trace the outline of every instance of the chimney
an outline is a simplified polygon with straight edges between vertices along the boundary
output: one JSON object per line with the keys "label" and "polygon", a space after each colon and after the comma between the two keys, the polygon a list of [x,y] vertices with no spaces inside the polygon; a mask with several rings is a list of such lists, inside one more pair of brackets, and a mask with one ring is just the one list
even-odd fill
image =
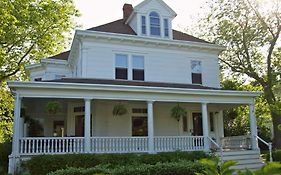
{"label": "chimney", "polygon": [[129,17],[133,11],[133,7],[132,4],[124,4],[123,9],[123,20],[126,21]]}

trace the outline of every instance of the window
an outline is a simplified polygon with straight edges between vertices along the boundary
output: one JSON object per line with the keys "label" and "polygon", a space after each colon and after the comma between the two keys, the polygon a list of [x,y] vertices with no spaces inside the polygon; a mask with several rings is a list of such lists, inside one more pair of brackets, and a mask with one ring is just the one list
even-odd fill
{"label": "window", "polygon": [[164,33],[165,37],[169,37],[169,28],[168,19],[164,19]]}
{"label": "window", "polygon": [[202,84],[202,70],[201,61],[191,61],[191,65],[192,79],[192,84]]}
{"label": "window", "polygon": [[144,34],[145,36],[146,32],[146,17],[144,16],[143,15],[141,19],[142,21],[142,34]]}
{"label": "window", "polygon": [[146,136],[148,135],[147,122],[147,108],[132,108],[132,112],[133,116],[132,117],[132,136]]}
{"label": "window", "polygon": [[122,79],[127,80],[128,78],[128,56],[126,55],[120,54],[116,54],[115,61],[115,78],[118,79]]}
{"label": "window", "polygon": [[132,113],[147,114],[147,109],[145,108],[133,108],[132,111]]}
{"label": "window", "polygon": [[214,113],[212,112],[211,111],[209,115],[210,121],[210,131],[213,132],[214,132],[215,129],[213,128],[215,128],[214,123]]}
{"label": "window", "polygon": [[188,130],[187,123],[188,125],[187,120],[187,116],[183,116],[183,121],[182,119],[183,125],[183,132],[187,132]]}
{"label": "window", "polygon": [[133,77],[132,75],[133,79],[133,80],[137,80],[144,81],[144,57],[142,56],[132,56],[133,64],[133,71],[132,69]]}
{"label": "window", "polygon": [[151,12],[149,16],[150,16],[150,34],[154,36],[160,36],[161,32],[160,34],[160,19],[159,14],[155,12]]}

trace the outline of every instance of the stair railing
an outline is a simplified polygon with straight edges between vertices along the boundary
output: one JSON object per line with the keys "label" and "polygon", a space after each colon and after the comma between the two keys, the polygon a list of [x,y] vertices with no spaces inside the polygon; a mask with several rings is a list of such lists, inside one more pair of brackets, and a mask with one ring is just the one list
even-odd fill
{"label": "stair railing", "polygon": [[223,149],[222,145],[220,145],[213,140],[212,138],[208,137],[208,138],[212,144],[213,144],[219,149],[220,153],[221,162],[223,163]]}
{"label": "stair railing", "polygon": [[273,162],[272,153],[272,143],[271,142],[267,142],[258,136],[256,136],[256,138],[266,145],[268,146],[269,150],[269,154],[270,162]]}

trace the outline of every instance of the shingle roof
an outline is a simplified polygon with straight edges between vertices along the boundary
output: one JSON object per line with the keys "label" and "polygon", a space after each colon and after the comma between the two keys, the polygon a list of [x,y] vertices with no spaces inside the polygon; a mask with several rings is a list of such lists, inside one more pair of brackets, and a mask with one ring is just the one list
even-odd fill
{"label": "shingle roof", "polygon": [[[125,23],[123,19],[120,19],[115,21],[102,25],[88,29],[86,30],[94,31],[107,32],[111,33],[115,33],[131,35],[137,35],[131,27]],[[173,38],[174,40],[189,41],[193,42],[210,43],[208,42],[203,40],[187,34],[176,30],[173,30]],[[69,55],[70,51],[67,51],[51,57],[49,58],[52,59],[58,59],[67,60]]]}
{"label": "shingle roof", "polygon": [[53,80],[48,80],[43,82],[50,82],[69,83],[89,84],[98,84],[117,85],[137,86],[156,87],[178,88],[195,89],[208,89],[219,90],[219,88],[206,87],[206,86],[190,84],[186,84],[170,83],[153,82],[139,81],[119,80],[99,79],[92,79],[74,78],[61,78],[63,79]]}
{"label": "shingle roof", "polygon": [[71,51],[66,51],[64,52],[63,52],[59,54],[55,55],[51,57],[48,58],[50,59],[55,59],[64,60],[68,60],[68,59],[70,52]]}

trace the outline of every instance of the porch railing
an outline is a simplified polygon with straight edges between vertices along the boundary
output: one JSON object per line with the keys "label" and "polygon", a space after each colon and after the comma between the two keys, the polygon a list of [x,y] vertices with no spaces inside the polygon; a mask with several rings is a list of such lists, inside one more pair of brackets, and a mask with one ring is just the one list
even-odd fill
{"label": "porch railing", "polygon": [[91,151],[94,153],[124,153],[143,152],[148,152],[148,138],[146,137],[92,137],[91,140]]}
{"label": "porch railing", "polygon": [[251,136],[233,136],[231,137],[227,137],[221,138],[221,142],[223,149],[251,149]]}
{"label": "porch railing", "polygon": [[[78,153],[84,153],[84,137],[29,137],[27,138],[21,138],[19,144],[19,151],[20,155],[28,155],[51,154]],[[136,153],[149,152],[148,147],[148,137],[90,137],[90,148],[92,153]],[[184,151],[200,151],[204,150],[204,136],[159,136],[154,138],[154,152],[167,152],[179,150]]]}
{"label": "porch railing", "polygon": [[179,136],[175,137],[171,136],[164,136],[162,137],[155,137],[154,140],[155,151],[158,152],[166,152],[179,150],[184,151],[200,151],[204,150],[204,137],[202,136]]}
{"label": "porch railing", "polygon": [[83,153],[84,151],[84,138],[82,137],[52,137],[48,138],[46,137],[38,138],[40,137],[34,138],[35,137],[31,138],[22,138],[19,140],[20,148],[19,153],[22,155],[28,155],[45,154],[76,153]]}

